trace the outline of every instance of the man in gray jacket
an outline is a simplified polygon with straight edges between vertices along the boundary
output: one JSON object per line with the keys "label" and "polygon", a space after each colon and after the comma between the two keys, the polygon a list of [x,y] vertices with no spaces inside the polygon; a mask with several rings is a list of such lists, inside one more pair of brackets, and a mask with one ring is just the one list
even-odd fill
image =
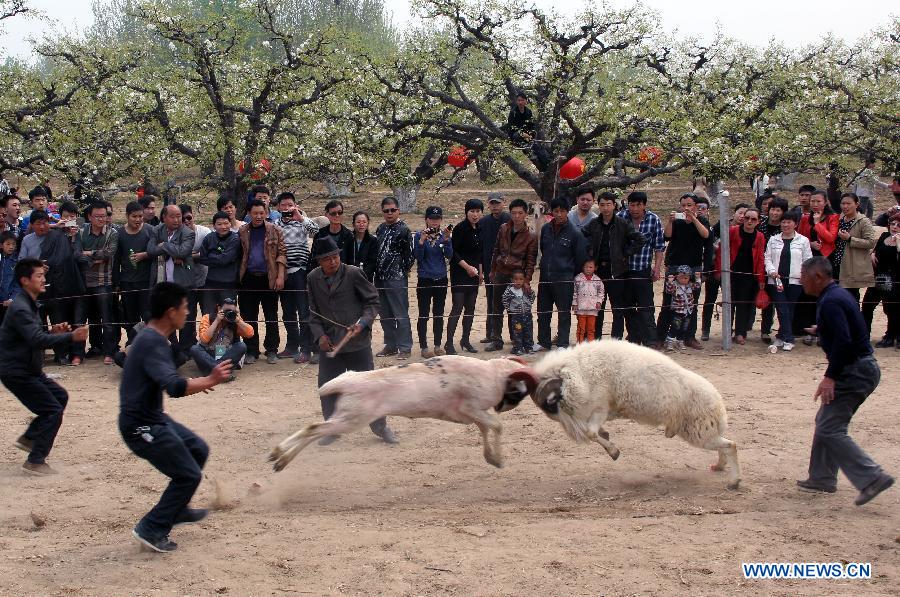
{"label": "man in gray jacket", "polygon": [[192,270],[193,264],[193,253],[195,234],[189,227],[183,224],[181,211],[176,205],[169,205],[163,208],[161,214],[163,221],[154,231],[148,244],[147,251],[155,261],[150,270],[150,285],[154,286],[158,282],[166,281],[176,283],[188,289],[193,288],[195,284],[195,277]]}
{"label": "man in gray jacket", "polygon": [[[321,353],[318,376],[319,387],[347,371],[367,371],[375,369],[371,344],[371,329],[379,308],[378,291],[359,268],[341,263],[340,258],[341,251],[332,237],[327,236],[317,240],[313,252],[320,266],[310,272],[307,278],[307,289],[309,294],[310,328],[313,339],[317,342]],[[386,423],[386,418],[381,418],[369,424],[372,431],[387,443],[397,443],[395,436]],[[320,396],[323,415],[326,420],[333,416],[338,396]],[[347,333],[353,335],[334,357],[327,356]],[[328,445],[336,440],[337,436],[328,436],[319,441],[319,445]]]}

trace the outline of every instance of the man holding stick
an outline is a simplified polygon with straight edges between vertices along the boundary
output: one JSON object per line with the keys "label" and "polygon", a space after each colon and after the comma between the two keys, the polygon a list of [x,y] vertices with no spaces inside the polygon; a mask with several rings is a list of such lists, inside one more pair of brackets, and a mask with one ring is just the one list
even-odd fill
{"label": "man holding stick", "polygon": [[814,396],[814,400],[821,399],[821,405],[817,414],[807,479],[796,481],[800,491],[815,493],[835,493],[838,469],[843,472],[860,493],[855,500],[856,506],[862,506],[893,485],[894,480],[858,446],[848,434],[849,421],[878,385],[881,375],[858,304],[849,292],[834,281],[831,264],[827,258],[819,256],[804,261],[801,271],[801,282],[807,294],[818,297],[816,330],[828,359],[828,366]]}
{"label": "man holding stick", "polygon": [[44,348],[67,346],[73,342],[85,342],[89,330],[85,325],[74,330],[65,322],[54,324],[47,333],[38,310],[37,299],[45,290],[45,265],[36,258],[24,258],[15,265],[14,276],[23,290],[13,300],[6,313],[0,332],[0,381],[24,405],[36,415],[23,435],[16,440],[15,447],[30,453],[22,468],[27,474],[43,476],[57,473],[45,462],[62,422],[63,415],[69,395],[60,385],[46,376],[42,370]]}
{"label": "man holding stick", "polygon": [[212,390],[215,386],[228,380],[231,374],[231,360],[225,360],[214,367],[207,377],[185,379],[177,374],[169,338],[184,326],[188,313],[187,289],[173,282],[160,282],[150,292],[150,322],[136,337],[130,350],[137,356],[126,360],[120,386],[120,400],[119,429],[128,448],[138,456],[148,461],[171,480],[159,501],[141,520],[132,531],[133,536],[146,547],[158,552],[171,552],[178,546],[167,537],[174,525],[199,522],[209,513],[204,509],[194,509],[187,507],[202,479],[202,468],[208,458],[209,448],[205,441],[163,412],[163,389],[174,398]]}
{"label": "man holding stick", "polygon": [[[310,313],[310,328],[313,339],[317,342],[322,356],[319,364],[318,387],[348,371],[369,371],[375,369],[371,343],[371,331],[374,320],[378,313],[379,299],[377,290],[358,267],[341,263],[340,256],[341,250],[329,235],[316,240],[313,252],[320,266],[310,272],[307,279]],[[386,443],[393,444],[398,441],[383,417],[369,424],[372,431]],[[326,420],[333,416],[338,396],[320,396],[323,416]],[[329,436],[319,440],[319,445],[328,445],[337,440],[338,436]]]}

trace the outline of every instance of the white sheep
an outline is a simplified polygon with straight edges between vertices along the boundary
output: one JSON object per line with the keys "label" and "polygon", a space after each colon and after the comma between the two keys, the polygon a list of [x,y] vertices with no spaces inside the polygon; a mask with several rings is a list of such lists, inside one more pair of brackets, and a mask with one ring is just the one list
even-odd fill
{"label": "white sheep", "polygon": [[724,437],[727,426],[727,415],[722,397],[711,383],[699,375],[682,367],[666,356],[654,350],[627,342],[604,340],[580,344],[573,348],[549,353],[531,368],[521,369],[513,374],[513,379],[526,380],[530,387],[537,387],[532,394],[533,401],[551,418],[559,422],[568,436],[578,443],[598,442],[615,461],[620,453],[603,428],[605,421],[613,419],[629,419],[645,425],[664,427],[666,437],[679,436],[692,445],[719,452],[719,460],[711,469],[718,471],[729,469],[728,487],[735,490],[741,481],[736,444]]}
{"label": "white sheep", "polygon": [[[274,469],[279,472],[308,444],[319,438],[344,434],[361,428],[375,420],[387,416],[402,416],[410,418],[431,418],[465,424],[475,424],[482,433],[485,461],[502,468],[501,424],[490,408],[500,412],[514,407],[534,389],[530,380],[511,380],[509,374],[525,366],[521,359],[496,359],[488,361],[462,356],[440,356],[423,361],[364,372],[347,372],[318,388],[320,396],[339,395],[335,411],[329,420],[311,424],[287,438],[272,450],[269,460],[274,462]],[[489,431],[494,432],[494,443],[489,440]]]}

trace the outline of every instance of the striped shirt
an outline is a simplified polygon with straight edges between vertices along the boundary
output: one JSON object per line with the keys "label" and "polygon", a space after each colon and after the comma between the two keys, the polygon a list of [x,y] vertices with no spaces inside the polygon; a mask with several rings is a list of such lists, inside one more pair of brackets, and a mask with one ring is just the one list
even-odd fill
{"label": "striped shirt", "polygon": [[292,220],[285,222],[281,217],[274,223],[282,230],[287,253],[287,266],[286,273],[291,274],[301,269],[305,270],[308,268],[309,254],[308,238],[314,236],[320,228],[311,218],[305,217],[303,221]]}
{"label": "striped shirt", "polygon": [[[664,230],[659,217],[654,212],[647,210],[637,229],[644,237],[646,241],[637,252],[629,258],[629,270],[633,271],[648,270],[651,266],[654,252],[660,252],[665,250]],[[628,209],[623,209],[617,215],[621,218],[635,224]]]}

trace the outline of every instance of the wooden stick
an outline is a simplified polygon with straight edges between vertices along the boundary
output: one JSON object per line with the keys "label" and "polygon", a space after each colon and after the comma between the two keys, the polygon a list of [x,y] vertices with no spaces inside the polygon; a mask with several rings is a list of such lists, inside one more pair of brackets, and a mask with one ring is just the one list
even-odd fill
{"label": "wooden stick", "polygon": [[339,352],[346,344],[349,340],[356,336],[360,328],[358,326],[354,326],[350,328],[349,327],[348,331],[339,342],[333,349],[333,350],[325,354],[329,358],[334,358]]}

